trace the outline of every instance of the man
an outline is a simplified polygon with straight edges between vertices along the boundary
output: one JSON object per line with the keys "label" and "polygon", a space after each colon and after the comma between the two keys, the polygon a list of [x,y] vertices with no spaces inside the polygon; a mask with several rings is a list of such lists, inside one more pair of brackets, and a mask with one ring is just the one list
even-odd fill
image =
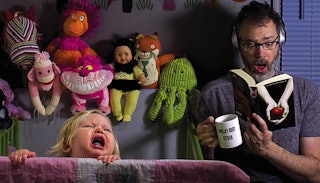
{"label": "man", "polygon": [[[225,76],[210,82],[203,89],[197,106],[196,113],[197,125],[196,132],[202,146],[205,159],[211,159],[227,161],[236,165],[246,172],[250,176],[251,182],[268,182],[272,183],[281,182],[320,182],[320,94],[319,90],[315,84],[308,80],[293,76],[294,88],[294,112],[295,118],[291,126],[270,131],[266,122],[258,114],[252,114],[252,118],[255,122],[254,124],[251,120],[245,121],[240,118],[240,124],[244,141],[242,145],[231,149],[223,149],[218,146],[218,141],[214,125],[214,118],[227,113],[235,113],[235,109],[232,80],[230,73]],[[239,13],[236,19],[234,28],[235,30],[234,44],[238,47],[244,65],[243,70],[253,77],[257,83],[282,73],[276,69],[275,63],[279,55],[280,48],[283,43],[285,38],[284,32],[284,25],[279,15],[266,3],[264,4],[253,1],[249,4],[244,6]]]}

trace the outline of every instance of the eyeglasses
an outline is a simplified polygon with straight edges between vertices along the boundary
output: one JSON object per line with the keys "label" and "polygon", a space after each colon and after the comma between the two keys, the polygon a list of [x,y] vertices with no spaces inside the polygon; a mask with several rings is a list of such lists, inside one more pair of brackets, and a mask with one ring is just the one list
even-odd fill
{"label": "eyeglasses", "polygon": [[261,45],[264,50],[270,50],[275,49],[277,45],[279,42],[278,38],[280,37],[278,35],[277,37],[274,41],[262,43],[257,43],[252,41],[246,42],[242,42],[241,44],[245,51],[252,51],[260,47]]}

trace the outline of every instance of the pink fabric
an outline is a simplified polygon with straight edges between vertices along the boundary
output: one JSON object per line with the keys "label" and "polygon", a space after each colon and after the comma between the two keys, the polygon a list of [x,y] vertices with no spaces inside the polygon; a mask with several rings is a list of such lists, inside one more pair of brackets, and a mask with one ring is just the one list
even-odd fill
{"label": "pink fabric", "polygon": [[52,182],[67,183],[76,182],[77,166],[77,159],[73,158],[30,158],[27,160],[25,165],[21,166],[13,166],[10,161],[8,157],[3,157],[3,155],[0,159],[0,182],[11,183],[15,183],[19,182],[24,183],[33,182],[33,183],[37,182],[41,183],[48,182]]}
{"label": "pink fabric", "polygon": [[154,183],[164,183],[162,182],[171,183],[176,183],[180,182],[187,183],[209,183],[224,183],[222,182],[231,183],[249,183],[251,178],[239,168],[229,163],[221,161],[197,160],[156,160]]}
{"label": "pink fabric", "polygon": [[31,182],[56,182],[60,183],[87,182],[123,182],[152,183],[177,183],[181,182],[186,183],[220,183],[224,182],[231,183],[249,183],[249,177],[239,168],[229,163],[220,161],[198,160],[139,160],[133,159],[119,160],[107,165],[93,158],[32,158],[28,159],[25,165],[19,166],[13,166],[8,158],[2,156],[0,159],[0,182],[12,183],[15,182],[22,182],[26,183]]}

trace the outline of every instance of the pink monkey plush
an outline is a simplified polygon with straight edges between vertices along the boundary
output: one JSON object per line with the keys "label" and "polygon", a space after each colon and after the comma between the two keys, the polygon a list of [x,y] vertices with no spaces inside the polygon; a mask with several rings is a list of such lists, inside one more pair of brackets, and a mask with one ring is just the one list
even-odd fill
{"label": "pink monkey plush", "polygon": [[100,110],[107,114],[111,113],[109,103],[109,91],[107,87],[113,79],[113,71],[109,65],[102,66],[102,61],[97,57],[87,55],[80,58],[77,63],[76,67],[70,67],[63,70],[61,76],[61,81],[64,86],[72,92],[73,105],[71,108],[71,112],[74,114],[86,110],[86,103],[88,99],[95,99],[98,104]]}
{"label": "pink monkey plush", "polygon": [[[57,65],[50,60],[49,52],[43,52],[41,53],[35,53],[35,61],[33,67],[29,72],[27,76],[29,81],[28,86],[31,99],[32,102],[37,111],[42,115],[50,115],[56,108],[60,100],[62,92],[62,85],[60,81],[60,74],[61,72]],[[42,103],[39,96],[39,90],[44,91],[49,91],[53,89],[52,97],[49,104],[46,108]]]}
{"label": "pink monkey plush", "polygon": [[10,117],[20,120],[26,120],[31,119],[31,116],[29,112],[25,110],[21,107],[13,105],[11,102],[12,102],[14,98],[14,94],[10,87],[10,86],[6,80],[0,79],[0,89],[4,94],[6,98],[6,99],[3,106],[7,108],[8,109],[8,113]]}

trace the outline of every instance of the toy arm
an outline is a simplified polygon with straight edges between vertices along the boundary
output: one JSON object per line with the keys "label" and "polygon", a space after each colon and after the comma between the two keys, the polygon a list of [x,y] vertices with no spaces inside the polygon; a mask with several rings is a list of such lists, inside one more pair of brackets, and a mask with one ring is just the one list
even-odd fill
{"label": "toy arm", "polygon": [[173,54],[167,54],[159,56],[160,63],[160,67],[162,65],[164,65],[175,59],[176,55],[172,53]]}
{"label": "toy arm", "polygon": [[62,93],[62,88],[60,80],[60,74],[57,74],[54,80],[53,88],[53,92],[51,100],[49,104],[46,108],[45,110],[45,114],[48,115],[52,114],[52,113],[56,108],[60,100]]}
{"label": "toy arm", "polygon": [[45,109],[45,115],[51,115],[56,108],[60,100],[60,96],[52,96],[50,103]]}
{"label": "toy arm", "polygon": [[83,55],[88,55],[97,56],[97,54],[92,48],[88,47],[83,51]]}
{"label": "toy arm", "polygon": [[57,47],[53,44],[49,44],[46,49],[46,50],[50,55],[54,55],[53,54],[57,49]]}
{"label": "toy arm", "polygon": [[41,115],[45,115],[45,108],[42,103],[39,96],[39,93],[37,84],[31,81],[30,80],[28,85],[29,91],[31,98],[32,103],[34,107],[38,110]]}
{"label": "toy arm", "polygon": [[37,97],[32,97],[31,100],[34,107],[38,110],[41,115],[45,115],[45,107],[43,106],[39,96],[35,96]]}
{"label": "toy arm", "polygon": [[141,84],[144,84],[146,82],[146,78],[144,74],[138,66],[135,66],[133,69],[134,74],[136,78],[137,78],[139,82],[137,83]]}
{"label": "toy arm", "polygon": [[55,53],[59,46],[57,45],[60,45],[61,39],[59,38],[55,38],[57,39],[52,40],[47,47],[46,50],[51,56]]}
{"label": "toy arm", "polygon": [[80,39],[79,40],[78,45],[79,43],[79,49],[82,53],[82,55],[88,55],[95,56],[95,57],[99,55],[92,49],[92,48],[88,46],[86,42]]}

